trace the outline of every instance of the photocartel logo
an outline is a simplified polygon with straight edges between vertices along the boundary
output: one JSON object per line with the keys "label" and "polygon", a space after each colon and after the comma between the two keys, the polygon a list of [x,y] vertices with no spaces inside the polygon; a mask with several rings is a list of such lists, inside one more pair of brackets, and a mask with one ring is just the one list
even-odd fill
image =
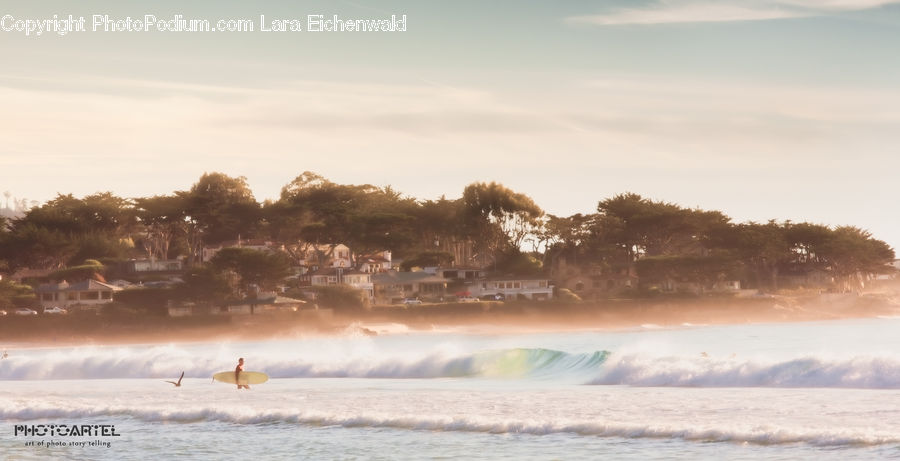
{"label": "photocartel logo", "polygon": [[115,437],[122,436],[116,430],[115,425],[77,425],[54,424],[50,425],[14,425],[14,436],[35,436],[39,437],[48,436],[73,437]]}

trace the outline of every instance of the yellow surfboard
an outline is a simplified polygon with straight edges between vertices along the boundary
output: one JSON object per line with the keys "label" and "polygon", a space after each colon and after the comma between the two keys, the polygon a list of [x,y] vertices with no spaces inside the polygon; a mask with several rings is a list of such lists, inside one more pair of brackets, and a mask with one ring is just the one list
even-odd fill
{"label": "yellow surfboard", "polygon": [[265,373],[249,371],[241,372],[239,378],[239,382],[236,382],[235,377],[235,371],[226,371],[214,374],[212,378],[217,381],[225,383],[246,385],[253,384],[260,384],[265,382],[270,378]]}

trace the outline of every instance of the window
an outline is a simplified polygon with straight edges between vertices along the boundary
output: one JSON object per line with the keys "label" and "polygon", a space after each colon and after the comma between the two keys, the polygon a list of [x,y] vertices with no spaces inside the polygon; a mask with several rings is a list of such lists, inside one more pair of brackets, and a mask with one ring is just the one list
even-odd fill
{"label": "window", "polygon": [[112,292],[105,291],[107,292],[101,292],[101,298],[104,299],[112,299]]}
{"label": "window", "polygon": [[78,299],[78,293],[76,292],[69,292],[71,293],[67,293],[67,300],[72,301],[77,301]]}
{"label": "window", "polygon": [[44,301],[53,301],[53,293],[43,293],[41,299]]}
{"label": "window", "polygon": [[83,292],[81,296],[82,301],[83,300],[96,300],[100,299],[99,296],[100,292]]}
{"label": "window", "polygon": [[521,288],[521,282],[514,282],[514,284],[513,288]]}

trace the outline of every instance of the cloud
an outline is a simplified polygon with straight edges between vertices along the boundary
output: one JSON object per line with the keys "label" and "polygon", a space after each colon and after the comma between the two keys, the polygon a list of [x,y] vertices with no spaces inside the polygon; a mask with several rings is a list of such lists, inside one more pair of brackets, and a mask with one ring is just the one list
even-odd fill
{"label": "cloud", "polygon": [[579,24],[612,25],[645,25],[660,24],[726,22],[769,20],[815,16],[834,12],[863,10],[900,3],[900,0],[749,0],[737,2],[719,2],[688,0],[661,0],[645,8],[627,8],[614,10],[604,14],[574,16],[566,19],[568,23]]}
{"label": "cloud", "polygon": [[878,161],[896,167],[900,134],[900,92],[895,89],[777,85],[636,75],[595,75],[584,80],[554,77],[551,91],[535,91],[530,87],[475,85],[457,87],[418,81],[399,83],[296,81],[265,87],[199,85],[165,81],[67,78],[32,83],[26,87],[0,78],[0,171],[16,171],[7,187],[29,197],[58,191],[80,195],[108,189],[129,197],[186,188],[205,170],[249,177],[259,198],[275,196],[282,185],[304,170],[317,171],[337,181],[390,184],[424,199],[459,190],[469,180],[496,180],[525,189],[574,172],[634,171],[701,172],[720,167],[733,171],[808,170],[810,165],[851,171],[853,162]]}

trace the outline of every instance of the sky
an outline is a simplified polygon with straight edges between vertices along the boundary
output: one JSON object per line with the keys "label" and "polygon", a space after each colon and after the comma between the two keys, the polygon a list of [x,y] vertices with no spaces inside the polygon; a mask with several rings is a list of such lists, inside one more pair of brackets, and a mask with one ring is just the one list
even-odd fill
{"label": "sky", "polygon": [[[258,200],[276,199],[281,188],[304,171],[313,171],[337,183],[388,186],[419,199],[457,198],[472,181],[496,181],[531,197],[550,214],[594,213],[598,201],[626,191],[691,207],[721,210],[738,222],[775,219],[858,226],[900,249],[896,181],[900,153],[900,0],[778,0],[452,1],[298,1],[16,2],[0,0],[0,17],[16,20],[105,15],[118,19],[153,14],[163,19],[252,19],[258,29],[251,32],[87,32],[33,36],[0,29],[0,191],[43,203],[59,193],[81,196],[105,190],[129,198],[189,189],[205,171],[246,177]],[[407,15],[406,32],[265,32],[258,30],[259,18],[305,20],[308,14],[368,19]]]}

